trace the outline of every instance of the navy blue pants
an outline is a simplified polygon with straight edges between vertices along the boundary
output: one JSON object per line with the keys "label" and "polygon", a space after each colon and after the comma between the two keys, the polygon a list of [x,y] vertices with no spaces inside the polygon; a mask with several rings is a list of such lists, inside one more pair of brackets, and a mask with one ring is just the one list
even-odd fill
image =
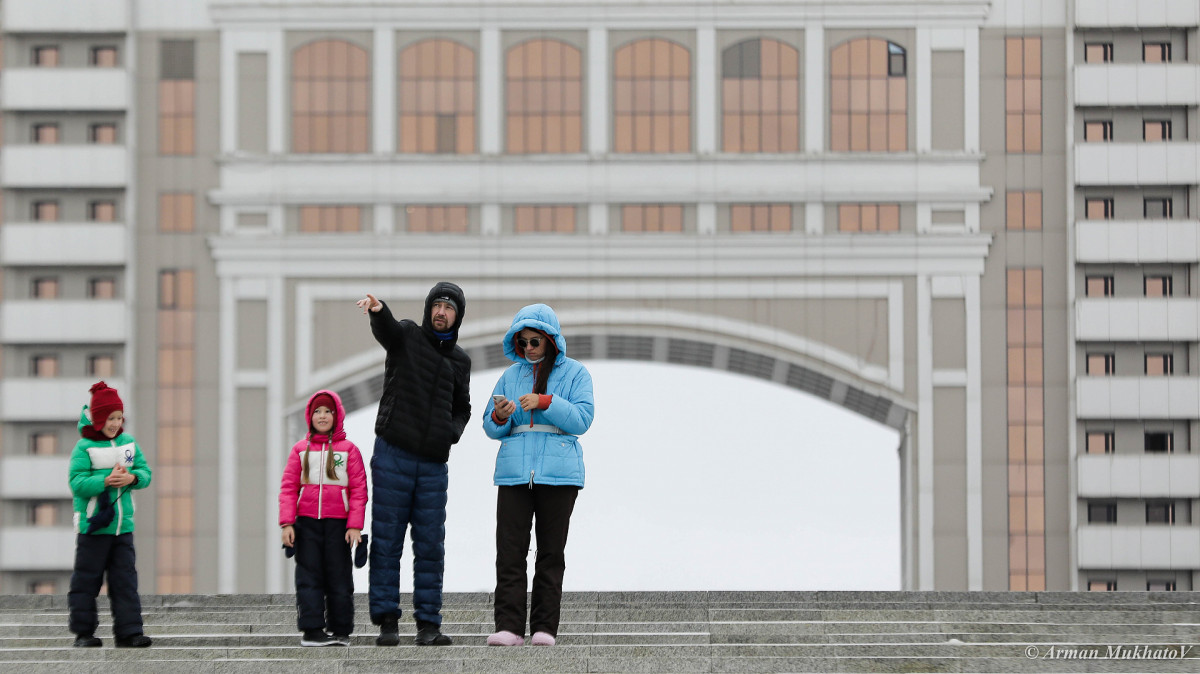
{"label": "navy blue pants", "polygon": [[294,525],[295,537],[295,558],[296,566],[295,581],[297,597],[297,625],[301,631],[329,629],[332,634],[346,636],[352,634],[354,626],[354,611],[351,545],[345,541],[346,519],[318,519],[298,516]]}
{"label": "navy blue pants", "polygon": [[136,558],[132,533],[116,535],[106,534],[89,535],[80,533],[77,537],[74,567],[68,595],[69,619],[69,630],[76,635],[93,635],[98,625],[98,616],[96,598],[107,574],[108,592],[113,619],[113,632],[115,637],[122,639],[144,633],[136,567]]}
{"label": "navy blue pants", "polygon": [[399,595],[400,563],[406,531],[411,526],[413,545],[414,619],[440,626],[445,548],[444,544],[448,480],[447,463],[424,460],[377,437],[371,462],[373,488],[369,584],[369,610],[373,624],[379,624],[386,615],[400,616]]}

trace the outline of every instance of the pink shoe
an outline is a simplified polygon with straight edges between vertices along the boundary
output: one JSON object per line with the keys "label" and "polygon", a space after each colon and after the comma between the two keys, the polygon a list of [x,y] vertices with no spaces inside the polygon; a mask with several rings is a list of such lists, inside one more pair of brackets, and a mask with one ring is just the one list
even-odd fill
{"label": "pink shoe", "polygon": [[524,646],[524,638],[510,631],[499,631],[487,637],[487,646]]}
{"label": "pink shoe", "polygon": [[539,631],[532,635],[530,643],[534,646],[554,646],[556,642],[556,638],[548,633]]}

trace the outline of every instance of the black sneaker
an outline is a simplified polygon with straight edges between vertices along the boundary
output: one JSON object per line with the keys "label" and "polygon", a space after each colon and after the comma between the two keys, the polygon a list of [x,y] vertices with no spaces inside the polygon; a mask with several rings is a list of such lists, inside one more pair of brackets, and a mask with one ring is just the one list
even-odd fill
{"label": "black sneaker", "polygon": [[301,646],[308,647],[318,647],[340,645],[340,643],[322,630],[305,630],[301,640]]}
{"label": "black sneaker", "polygon": [[417,645],[424,646],[447,646],[452,644],[452,639],[448,636],[441,633],[438,625],[429,622],[419,621],[417,623],[418,630],[414,640]]}
{"label": "black sneaker", "polygon": [[340,645],[345,646],[349,646],[351,642],[350,636],[344,635],[335,634],[331,637]]}
{"label": "black sneaker", "polygon": [[398,625],[398,617],[392,613],[383,617],[380,622],[380,634],[376,639],[376,646],[398,646],[399,642]]}
{"label": "black sneaker", "polygon": [[116,647],[121,648],[142,648],[149,647],[152,643],[152,639],[143,634],[138,634],[127,637],[116,639]]}
{"label": "black sneaker", "polygon": [[78,635],[73,644],[73,647],[83,648],[102,647],[102,640],[89,633],[88,635]]}

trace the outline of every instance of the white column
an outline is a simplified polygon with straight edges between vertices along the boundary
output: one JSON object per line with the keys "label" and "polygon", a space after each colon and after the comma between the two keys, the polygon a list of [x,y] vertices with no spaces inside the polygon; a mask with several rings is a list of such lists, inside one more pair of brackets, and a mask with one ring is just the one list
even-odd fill
{"label": "white column", "polygon": [[964,114],[964,152],[980,152],[980,76],[979,29],[970,29],[964,31]]}
{"label": "white column", "polygon": [[486,235],[499,235],[501,228],[501,204],[490,203],[481,205],[480,209],[481,227],[481,234]]}
{"label": "white column", "polygon": [[717,123],[716,118],[717,103],[716,88],[717,75],[716,68],[716,36],[714,26],[699,27],[696,34],[695,107],[696,139],[695,153],[702,155],[707,155],[716,152]]}
{"label": "white column", "polygon": [[811,24],[805,30],[804,81],[804,142],[803,151],[810,153],[820,153],[824,151],[826,106],[824,94],[825,74],[825,51],[824,26],[820,24]]}
{"label": "white column", "polygon": [[609,150],[609,130],[610,126],[609,103],[609,70],[608,66],[609,56],[608,36],[606,27],[588,29],[587,97],[588,111],[586,122],[587,132],[587,150],[589,154],[606,154]]}
{"label": "white column", "polygon": [[395,33],[391,27],[381,27],[374,30],[372,81],[372,141],[374,154],[395,154],[397,121],[396,110],[396,70]]}
{"label": "white column", "polygon": [[483,28],[480,37],[480,93],[477,105],[479,113],[480,135],[479,150],[482,155],[501,154],[501,119],[503,111],[503,103],[501,94],[502,86],[501,82],[503,58],[499,28]]}
{"label": "white column", "polygon": [[[269,449],[286,447],[284,408],[284,348],[268,349],[267,366],[268,375],[266,392],[267,406],[266,445]],[[285,331],[284,278],[278,277],[268,280],[267,344],[282,345],[286,343]],[[281,464],[278,454],[272,451],[266,451],[265,463],[266,484],[264,488],[264,509],[267,514],[267,537],[277,532],[277,492],[280,478],[279,468]],[[266,583],[270,592],[283,592],[282,568],[278,561],[279,551],[268,538],[267,553]]]}
{"label": "white column", "polygon": [[287,80],[289,55],[286,49],[285,35],[282,30],[274,31],[268,47],[268,152],[272,154],[283,154],[288,147],[286,139],[288,129]]}
{"label": "white column", "polygon": [[932,350],[931,297],[931,281],[927,275],[918,275],[916,284],[917,304],[917,363],[918,385],[918,421],[916,495],[918,513],[917,524],[917,590],[934,590],[934,469],[933,465],[934,443]]}
{"label": "white column", "polygon": [[219,122],[220,144],[220,153],[228,154],[236,151],[238,127],[237,123],[238,87],[239,74],[237,68],[237,53],[236,42],[231,31],[221,31],[220,48],[220,71],[219,75],[220,101],[220,118]]}
{"label": "white column", "polygon": [[588,211],[588,226],[589,234],[600,235],[607,234],[609,230],[609,204],[605,203],[591,203],[587,205]]}
{"label": "white column", "polygon": [[710,202],[697,203],[697,233],[700,235],[712,235],[716,233],[717,225],[717,204]]}
{"label": "white column", "polygon": [[[237,390],[235,383],[236,351],[236,298],[234,290],[236,280],[224,278],[219,281],[219,313],[220,317],[218,337],[220,346],[218,387],[219,395],[219,418],[226,422],[218,425],[219,443],[218,450],[220,466],[237,466],[236,400]],[[218,525],[217,530],[218,548],[217,591],[221,594],[235,593],[236,553],[237,492],[235,479],[216,480],[218,503]]]}
{"label": "white column", "polygon": [[392,234],[395,230],[396,222],[396,209],[394,204],[388,203],[379,203],[374,206],[374,233],[382,235]]}
{"label": "white column", "polygon": [[967,364],[966,409],[966,478],[967,516],[966,521],[968,542],[967,557],[968,591],[979,591],[983,589],[982,446],[981,323],[980,277],[968,276],[963,278],[966,314],[966,356]]}
{"label": "white column", "polygon": [[818,201],[814,202],[809,202],[804,204],[805,212],[805,234],[822,234],[824,229],[825,203]]}
{"label": "white column", "polygon": [[917,27],[915,53],[913,57],[916,82],[915,81],[916,153],[927,153],[931,151],[932,129],[932,88],[931,84],[932,68],[932,51],[930,29],[926,27]]}

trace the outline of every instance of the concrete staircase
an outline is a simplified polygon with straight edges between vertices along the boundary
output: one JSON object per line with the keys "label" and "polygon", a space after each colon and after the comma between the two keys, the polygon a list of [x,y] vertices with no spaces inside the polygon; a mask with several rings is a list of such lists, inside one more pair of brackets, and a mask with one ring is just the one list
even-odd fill
{"label": "concrete staircase", "polygon": [[401,647],[376,648],[363,595],[358,595],[358,631],[351,647],[300,648],[293,595],[143,596],[145,631],[156,640],[152,649],[113,649],[106,599],[101,598],[101,649],[74,649],[67,631],[66,596],[0,596],[0,672],[215,672],[280,673],[419,672],[1200,672],[1200,597],[1196,593],[816,592],[586,592],[566,594],[558,645],[551,648],[488,648],[484,639],[492,630],[491,597],[484,593],[446,595],[442,629],[456,640],[452,647],[417,647],[410,644],[415,628],[407,612],[401,623]]}

